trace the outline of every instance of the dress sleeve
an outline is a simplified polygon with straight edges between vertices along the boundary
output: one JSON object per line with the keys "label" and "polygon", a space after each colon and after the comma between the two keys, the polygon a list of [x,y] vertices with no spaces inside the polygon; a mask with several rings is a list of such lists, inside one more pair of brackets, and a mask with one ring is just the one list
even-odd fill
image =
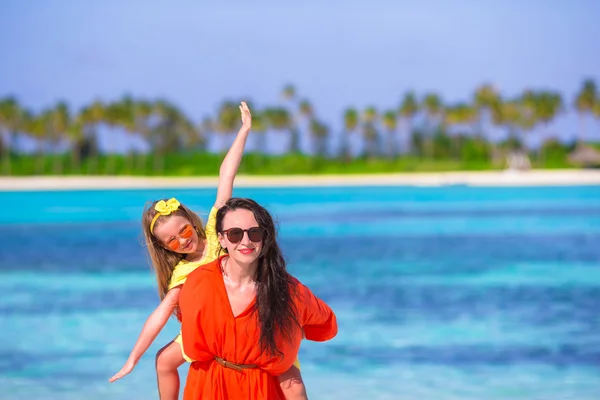
{"label": "dress sleeve", "polygon": [[211,210],[205,227],[206,245],[207,246],[205,255],[206,259],[206,262],[211,261],[218,258],[219,242],[217,237],[216,226],[216,215],[218,210],[215,206]]}
{"label": "dress sleeve", "polygon": [[300,321],[304,331],[306,339],[314,341],[326,341],[331,339],[336,336],[338,329],[336,317],[332,310],[327,304],[317,297],[305,286],[298,282],[297,290],[298,298],[298,305],[300,313],[301,321]]}

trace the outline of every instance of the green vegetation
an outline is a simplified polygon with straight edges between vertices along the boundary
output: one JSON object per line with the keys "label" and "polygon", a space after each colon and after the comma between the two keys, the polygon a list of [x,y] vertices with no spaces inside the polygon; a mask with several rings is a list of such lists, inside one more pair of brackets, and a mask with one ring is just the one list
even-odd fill
{"label": "green vegetation", "polygon": [[[476,89],[470,102],[447,104],[434,92],[420,97],[412,92],[406,93],[397,107],[384,110],[368,107],[362,111],[351,107],[345,110],[342,117],[343,126],[336,143],[332,141],[330,125],[317,118],[314,108],[308,100],[299,99],[293,86],[289,85],[282,90],[283,103],[262,109],[251,107],[253,114],[253,132],[259,148],[266,149],[266,131],[284,135],[289,145],[287,155],[251,153],[246,156],[240,172],[255,175],[288,174],[358,173],[505,169],[507,154],[517,151],[528,154],[533,168],[569,168],[569,154],[586,142],[586,136],[594,127],[583,122],[600,118],[600,97],[595,81],[586,80],[568,105],[558,92],[526,90],[516,98],[503,98],[492,85],[484,84]],[[164,100],[149,101],[126,96],[119,100],[107,103],[95,101],[73,114],[65,101],[34,115],[13,97],[0,98],[0,174],[5,175],[61,174],[138,175],[215,175],[223,155],[205,151],[206,141],[216,135],[235,135],[239,122],[238,102],[224,101],[215,115],[196,124],[172,103]],[[548,136],[547,125],[569,108],[575,109],[581,119],[578,142],[567,146]],[[98,145],[98,133],[101,129],[110,136],[123,131],[142,140],[151,148],[149,153],[112,154]],[[534,151],[523,148],[524,138],[544,132],[544,144]],[[29,138],[36,148],[34,154],[23,154],[17,144],[17,138]],[[300,152],[300,143],[305,134],[313,146],[309,155]],[[504,132],[507,140],[496,142],[489,139],[491,129]],[[350,140],[362,142],[360,155],[351,151]],[[600,150],[599,144],[585,144],[591,149]]]}

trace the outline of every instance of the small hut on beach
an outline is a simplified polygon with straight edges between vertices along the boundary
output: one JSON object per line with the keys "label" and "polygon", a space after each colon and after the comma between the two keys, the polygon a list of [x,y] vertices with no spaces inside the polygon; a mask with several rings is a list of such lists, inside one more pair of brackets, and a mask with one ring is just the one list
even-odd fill
{"label": "small hut on beach", "polygon": [[590,168],[595,168],[600,167],[600,152],[592,147],[588,146],[579,146],[568,155],[568,161],[575,166],[579,167]]}

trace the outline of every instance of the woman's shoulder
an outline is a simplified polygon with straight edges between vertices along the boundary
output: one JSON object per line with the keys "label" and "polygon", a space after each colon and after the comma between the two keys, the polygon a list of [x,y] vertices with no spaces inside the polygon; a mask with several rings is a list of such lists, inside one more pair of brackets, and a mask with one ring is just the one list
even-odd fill
{"label": "woman's shoulder", "polygon": [[221,257],[206,263],[199,266],[189,273],[186,284],[187,286],[191,283],[198,282],[204,279],[213,279],[216,274],[220,269],[220,264],[222,257]]}
{"label": "woman's shoulder", "polygon": [[291,275],[290,274],[289,285],[290,289],[294,298],[295,298],[296,302],[302,304],[305,299],[307,294],[311,293],[309,288],[302,283],[299,279]]}
{"label": "woman's shoulder", "polygon": [[292,288],[296,289],[303,288],[307,289],[307,288],[299,279],[294,276],[290,274],[289,277],[289,281]]}
{"label": "woman's shoulder", "polygon": [[292,293],[292,297],[298,309],[304,309],[309,308],[316,304],[319,300],[318,296],[307,286],[303,284],[300,280],[290,275],[290,289]]}

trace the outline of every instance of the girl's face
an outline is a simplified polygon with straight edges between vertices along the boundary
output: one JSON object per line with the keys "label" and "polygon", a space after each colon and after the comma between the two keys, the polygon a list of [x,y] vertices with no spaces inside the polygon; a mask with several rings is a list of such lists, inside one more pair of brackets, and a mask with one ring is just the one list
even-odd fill
{"label": "girl's face", "polygon": [[229,212],[224,216],[222,226],[222,231],[217,234],[222,247],[227,249],[229,256],[233,258],[238,264],[243,265],[250,264],[257,260],[262,250],[263,244],[264,228],[259,227],[252,211],[244,209],[239,209]]}
{"label": "girl's face", "polygon": [[176,215],[168,217],[162,217],[163,219],[154,229],[154,235],[164,247],[174,252],[182,254],[190,254],[195,252],[198,247],[199,242],[199,238],[195,228],[189,220],[182,216]]}

